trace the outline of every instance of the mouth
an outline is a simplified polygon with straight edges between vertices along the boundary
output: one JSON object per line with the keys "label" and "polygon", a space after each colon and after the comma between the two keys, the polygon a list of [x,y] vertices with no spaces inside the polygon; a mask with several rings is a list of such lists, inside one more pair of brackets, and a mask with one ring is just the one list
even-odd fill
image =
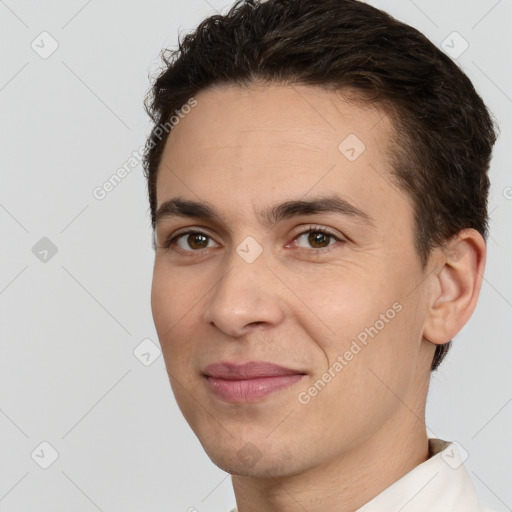
{"label": "mouth", "polygon": [[209,391],[222,400],[229,403],[246,403],[261,400],[269,395],[285,389],[299,381],[307,374],[303,371],[285,367],[271,363],[259,361],[252,361],[247,363],[241,364],[226,362],[215,363],[206,367],[203,372]]}

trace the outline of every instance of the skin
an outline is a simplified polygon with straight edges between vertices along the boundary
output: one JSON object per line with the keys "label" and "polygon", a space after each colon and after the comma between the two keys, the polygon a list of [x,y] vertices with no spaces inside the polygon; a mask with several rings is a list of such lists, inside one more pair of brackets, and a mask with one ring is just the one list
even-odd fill
{"label": "skin", "polygon": [[[354,511],[429,457],[424,413],[432,360],[436,344],[448,342],[465,325],[476,305],[485,263],[485,241],[472,229],[463,230],[444,248],[436,248],[424,270],[414,247],[413,206],[408,196],[394,185],[386,157],[394,138],[392,121],[380,110],[347,100],[344,95],[309,86],[273,85],[223,86],[203,90],[195,96],[198,103],[173,129],[166,144],[157,181],[157,204],[176,197],[207,203],[217,211],[222,221],[178,217],[161,219],[156,228],[156,252],[152,291],[152,310],[173,392],[184,416],[213,462],[231,474],[239,512]],[[223,360],[242,362],[254,360],[269,361],[307,373],[300,382],[253,403],[228,404],[210,393],[201,372],[207,364]],[[354,217],[331,212],[296,216],[268,226],[255,213],[290,199],[306,199],[336,193],[372,217],[373,227]],[[297,397],[312,386],[348,349],[361,331],[374,324],[397,302],[402,309],[305,405]],[[337,147],[350,134],[355,134],[367,147],[356,160],[350,162]],[[164,241],[180,229],[196,228],[208,236],[201,246],[185,235],[167,249]],[[250,264],[235,249],[250,235],[264,251]],[[320,227],[330,230],[342,243],[329,236],[312,245],[306,230]]]}

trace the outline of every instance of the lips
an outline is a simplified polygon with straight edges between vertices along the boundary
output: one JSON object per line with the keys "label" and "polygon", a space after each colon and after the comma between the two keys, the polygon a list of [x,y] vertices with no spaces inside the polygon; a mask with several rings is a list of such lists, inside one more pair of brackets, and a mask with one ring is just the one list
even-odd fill
{"label": "lips", "polygon": [[232,403],[239,403],[260,401],[269,395],[289,387],[303,378],[305,373],[301,371],[266,362],[255,361],[242,364],[223,362],[211,364],[205,368],[204,373],[209,391],[225,402]]}
{"label": "lips", "polygon": [[241,364],[225,362],[215,363],[208,366],[204,369],[204,374],[210,377],[218,378],[226,380],[243,380],[260,378],[265,377],[275,377],[289,375],[305,374],[305,372],[298,370],[285,367],[268,362],[253,361]]}

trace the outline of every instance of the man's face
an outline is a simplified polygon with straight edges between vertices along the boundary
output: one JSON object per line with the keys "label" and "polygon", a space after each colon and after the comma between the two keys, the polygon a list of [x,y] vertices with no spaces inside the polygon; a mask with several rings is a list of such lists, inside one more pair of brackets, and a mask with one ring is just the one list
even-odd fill
{"label": "man's face", "polygon": [[[213,462],[232,474],[268,476],[291,474],[386,443],[421,420],[434,346],[421,337],[428,308],[424,275],[413,242],[413,209],[409,198],[393,184],[386,155],[391,143],[391,122],[381,111],[345,101],[341,95],[310,86],[219,87],[197,94],[197,106],[173,128],[165,147],[157,183],[157,209],[173,198],[207,204],[217,217],[207,218],[190,209],[177,216],[159,215],[156,232],[157,244],[152,293],[153,314],[172,388],[180,409]],[[251,361],[270,362],[295,371],[295,376],[265,378],[254,382],[213,379],[205,375],[207,365],[220,362],[243,364]],[[341,210],[312,213],[301,205],[283,210],[278,219],[265,219],[260,214],[289,201],[313,202],[321,198],[338,198],[352,205]],[[167,249],[164,241],[179,235]]]}

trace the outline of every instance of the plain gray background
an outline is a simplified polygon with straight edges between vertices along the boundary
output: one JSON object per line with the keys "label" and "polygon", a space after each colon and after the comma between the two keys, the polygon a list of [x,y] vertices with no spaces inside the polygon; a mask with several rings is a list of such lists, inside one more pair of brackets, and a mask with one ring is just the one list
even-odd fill
{"label": "plain gray background", "polygon": [[[1,65],[0,71],[1,147],[0,223],[2,238],[0,274],[1,347],[0,374],[0,511],[85,512],[173,511],[226,512],[235,504],[229,476],[212,464],[181,415],[171,391],[152,321],[150,299],[153,256],[146,190],[140,162],[131,161],[132,171],[100,201],[92,193],[142,148],[151,126],[141,104],[149,86],[148,75],[158,72],[160,49],[176,45],[178,31],[189,31],[205,16],[224,11],[230,2],[219,0],[113,2],[75,0],[66,2],[0,1]],[[466,463],[481,498],[497,512],[512,510],[512,381],[511,376],[512,340],[512,177],[511,173],[512,75],[510,70],[512,15],[512,1],[383,0],[370,2],[424,32],[436,45],[457,53],[470,46],[456,57],[496,117],[502,131],[492,160],[490,201],[491,233],[488,243],[488,260],[479,305],[438,373],[433,376],[427,412],[427,425],[433,435],[460,443],[468,455]]]}

